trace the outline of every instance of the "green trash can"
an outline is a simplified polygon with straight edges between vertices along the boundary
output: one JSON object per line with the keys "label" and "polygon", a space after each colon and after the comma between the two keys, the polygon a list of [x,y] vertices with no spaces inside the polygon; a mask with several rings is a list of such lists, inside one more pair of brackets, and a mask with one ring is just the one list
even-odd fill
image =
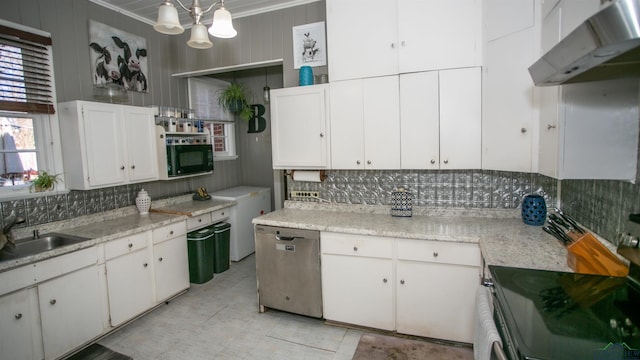
{"label": "green trash can", "polygon": [[214,245],[215,233],[213,225],[199,230],[191,232],[187,234],[188,250],[189,273],[190,283],[201,284],[213,279],[214,261]]}
{"label": "green trash can", "polygon": [[213,247],[214,257],[214,273],[220,273],[229,269],[230,263],[230,232],[231,224],[224,222],[220,222],[213,225],[213,227],[215,234]]}

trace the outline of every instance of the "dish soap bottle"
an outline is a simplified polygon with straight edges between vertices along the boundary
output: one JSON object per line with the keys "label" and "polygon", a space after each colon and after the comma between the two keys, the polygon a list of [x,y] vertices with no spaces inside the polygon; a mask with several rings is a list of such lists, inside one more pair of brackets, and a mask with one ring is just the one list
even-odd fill
{"label": "dish soap bottle", "polygon": [[149,212],[150,207],[151,203],[151,200],[147,192],[143,189],[141,189],[138,193],[136,199],[135,198],[136,205],[140,213],[140,215],[147,215]]}

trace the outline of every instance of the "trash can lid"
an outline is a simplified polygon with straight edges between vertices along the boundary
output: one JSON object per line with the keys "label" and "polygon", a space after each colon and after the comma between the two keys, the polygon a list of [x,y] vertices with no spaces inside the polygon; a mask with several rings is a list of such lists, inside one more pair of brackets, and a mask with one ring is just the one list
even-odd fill
{"label": "trash can lid", "polygon": [[207,238],[215,234],[215,231],[213,227],[206,227],[199,230],[193,231],[188,233],[187,235],[187,239],[190,240],[202,240]]}
{"label": "trash can lid", "polygon": [[212,226],[216,233],[224,231],[230,228],[231,226],[232,225],[226,222],[220,222],[218,223],[217,223]]}

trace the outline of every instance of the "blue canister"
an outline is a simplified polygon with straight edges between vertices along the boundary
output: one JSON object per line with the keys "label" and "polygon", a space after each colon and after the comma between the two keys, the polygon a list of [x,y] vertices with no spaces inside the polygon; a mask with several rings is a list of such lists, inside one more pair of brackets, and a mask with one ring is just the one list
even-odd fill
{"label": "blue canister", "polygon": [[299,71],[299,84],[300,86],[313,85],[314,83],[314,78],[312,68],[309,66],[302,66]]}
{"label": "blue canister", "polygon": [[524,197],[522,203],[522,218],[524,223],[530,225],[539,226],[543,225],[546,219],[546,205],[543,196],[535,194],[529,194]]}

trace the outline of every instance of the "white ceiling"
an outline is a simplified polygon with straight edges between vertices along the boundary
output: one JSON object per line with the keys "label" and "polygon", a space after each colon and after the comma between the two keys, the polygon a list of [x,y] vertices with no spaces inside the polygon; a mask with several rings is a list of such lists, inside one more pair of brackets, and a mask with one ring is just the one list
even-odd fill
{"label": "white ceiling", "polygon": [[[164,0],[90,0],[92,2],[136,19],[151,25],[156,24],[158,7]],[[285,8],[318,1],[321,0],[224,0],[225,8],[231,13],[233,18],[243,17]],[[193,22],[192,18],[176,2],[176,0],[170,0],[178,10],[180,21],[185,28],[190,28]],[[203,23],[210,26],[212,19],[213,11],[212,11],[203,16]],[[200,7],[205,9],[218,0],[200,0]],[[180,0],[186,8],[190,8],[193,0]],[[217,4],[214,8],[214,10],[218,8]]]}

